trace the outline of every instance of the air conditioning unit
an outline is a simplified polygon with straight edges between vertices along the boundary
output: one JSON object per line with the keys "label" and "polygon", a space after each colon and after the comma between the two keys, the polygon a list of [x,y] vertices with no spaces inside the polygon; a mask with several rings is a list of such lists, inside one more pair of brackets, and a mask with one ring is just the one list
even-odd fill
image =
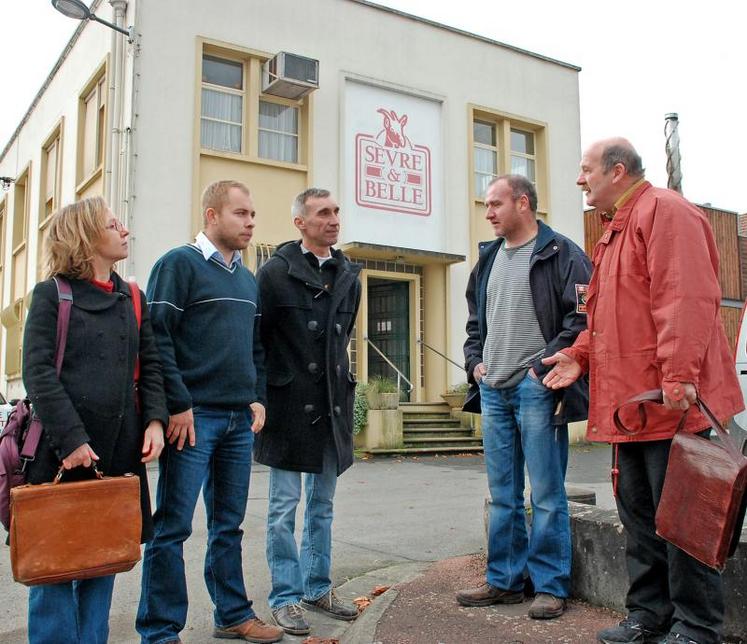
{"label": "air conditioning unit", "polygon": [[319,87],[319,61],[287,52],[279,52],[276,56],[264,63],[262,70],[262,92],[271,95],[296,100],[304,97]]}

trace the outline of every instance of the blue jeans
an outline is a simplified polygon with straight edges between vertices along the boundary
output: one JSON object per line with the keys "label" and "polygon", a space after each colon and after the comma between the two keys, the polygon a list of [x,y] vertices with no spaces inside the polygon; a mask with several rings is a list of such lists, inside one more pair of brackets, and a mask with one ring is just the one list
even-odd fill
{"label": "blue jeans", "polygon": [[[567,426],[552,426],[551,421],[554,411],[554,393],[528,374],[518,385],[504,389],[494,389],[484,384],[480,384],[483,441],[490,494],[487,582],[502,590],[517,591],[523,589],[523,572],[527,569],[537,592],[548,593],[558,597],[568,597],[570,589],[571,559],[570,523],[564,483],[568,456],[568,439]],[[532,518],[530,536],[527,535],[524,501],[525,463],[528,471],[531,488]]]}
{"label": "blue jeans", "polygon": [[196,445],[191,448],[187,442],[181,452],[168,443],[160,458],[160,473],[157,490],[157,507],[154,517],[154,538],[146,547],[143,560],[142,587],[136,625],[144,644],[154,644],[176,639],[186,623],[188,599],[183,556],[183,544],[191,533],[194,510],[202,486],[207,515],[208,539],[204,571],[205,582],[215,608],[214,619],[216,626],[224,628],[233,626],[255,617],[246,593],[243,577],[241,546],[243,532],[240,526],[245,516],[251,469],[252,449],[254,436],[251,430],[251,412],[247,410],[234,411],[204,406],[193,407],[196,439]]}
{"label": "blue jeans", "polygon": [[69,644],[106,644],[109,634],[109,615],[115,576],[113,575],[59,584],[33,586],[29,590],[28,635],[30,644],[58,644],[62,642]]}
{"label": "blue jeans", "polygon": [[[270,472],[266,554],[271,576],[272,588],[268,600],[272,609],[299,602],[303,598],[315,600],[326,594],[333,587],[330,576],[331,558],[331,534],[333,515],[333,502],[337,479],[337,455],[334,443],[331,439],[324,451],[323,471],[319,474],[305,473],[272,468]],[[300,557],[294,535],[296,510],[301,496],[302,475],[304,479],[306,499]]]}

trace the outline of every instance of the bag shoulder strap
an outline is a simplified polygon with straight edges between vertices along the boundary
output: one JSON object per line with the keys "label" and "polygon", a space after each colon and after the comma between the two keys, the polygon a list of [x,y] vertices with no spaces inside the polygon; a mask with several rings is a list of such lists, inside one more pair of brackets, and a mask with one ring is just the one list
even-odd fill
{"label": "bag shoulder strap", "polygon": [[[60,275],[53,277],[58,291],[58,307],[55,362],[57,376],[60,377],[66,346],[73,298],[70,282]],[[33,412],[28,432],[21,449],[21,458],[27,461],[33,460],[39,443],[42,431],[42,424]]]}
{"label": "bag shoulder strap", "polygon": [[58,377],[60,376],[67,341],[71,310],[73,299],[71,286],[69,281],[65,278],[61,276],[55,276],[54,280],[57,286],[58,298],[57,336],[55,358],[56,370]]}
{"label": "bag shoulder strap", "polygon": [[[138,331],[140,331],[142,319],[142,308],[139,288],[134,278],[130,278],[128,282],[132,298],[133,306],[137,323]],[[137,386],[139,382],[140,376],[140,367],[139,352],[135,360],[134,380]]]}
{"label": "bag shoulder strap", "polygon": [[138,329],[140,329],[142,320],[142,305],[140,295],[140,290],[135,280],[131,278],[128,282],[132,297],[133,305],[137,322]]}

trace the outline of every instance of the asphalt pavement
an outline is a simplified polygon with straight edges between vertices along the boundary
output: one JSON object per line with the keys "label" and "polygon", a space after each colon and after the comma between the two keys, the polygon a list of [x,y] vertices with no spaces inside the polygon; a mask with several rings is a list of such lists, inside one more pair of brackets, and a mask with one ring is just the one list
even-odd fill
{"label": "asphalt pavement", "polygon": [[[344,584],[342,593],[350,599],[369,594],[375,586],[414,581],[431,570],[431,563],[485,552],[483,508],[487,487],[482,456],[467,456],[359,459],[339,480],[336,497],[333,543],[333,579],[336,585]],[[244,529],[244,572],[247,589],[259,616],[269,620],[270,614],[266,599],[271,585],[265,557],[265,530],[269,469],[263,466],[254,465]],[[213,642],[212,635],[212,608],[202,577],[206,532],[204,506],[200,503],[195,515],[193,535],[184,546],[190,598],[189,621],[181,637],[185,644]],[[580,445],[571,447],[567,483],[593,490],[601,507],[614,507],[609,481],[610,447]],[[7,546],[0,547],[0,641],[4,644],[20,644],[26,641],[26,615],[27,589],[12,580]],[[133,644],[139,641],[134,625],[140,586],[140,565],[131,572],[118,575],[112,607],[110,643]],[[396,594],[386,593],[388,599],[375,599],[368,620],[361,618],[346,636],[347,625],[309,613],[313,636],[338,638],[352,642],[372,641],[378,624],[370,624],[379,607],[391,604],[395,611]],[[452,570],[474,571],[474,567],[447,563],[435,567],[442,577]],[[455,642],[454,639],[434,639],[402,639],[401,642]],[[156,468],[148,470],[153,492],[157,473]],[[397,624],[388,619],[387,633],[396,632]],[[301,642],[304,638],[285,637],[288,642]],[[493,638],[479,641],[518,641]],[[461,583],[463,578],[455,578],[452,583]],[[559,639],[555,641],[585,641]]]}

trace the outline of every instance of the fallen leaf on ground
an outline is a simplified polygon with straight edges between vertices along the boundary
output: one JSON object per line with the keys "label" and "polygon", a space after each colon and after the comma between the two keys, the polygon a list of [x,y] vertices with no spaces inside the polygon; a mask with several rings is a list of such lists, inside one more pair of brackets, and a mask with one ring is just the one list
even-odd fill
{"label": "fallen leaf on ground", "polygon": [[389,590],[390,586],[386,585],[378,585],[377,587],[376,585],[371,593],[372,597],[376,597],[382,594],[388,590]]}
{"label": "fallen leaf on ground", "polygon": [[339,644],[339,639],[330,639],[332,638],[321,639],[315,636],[311,636],[303,640],[302,644]]}
{"label": "fallen leaf on ground", "polygon": [[363,612],[372,602],[367,596],[361,596],[354,599],[353,602],[356,606],[358,608],[359,612]]}

